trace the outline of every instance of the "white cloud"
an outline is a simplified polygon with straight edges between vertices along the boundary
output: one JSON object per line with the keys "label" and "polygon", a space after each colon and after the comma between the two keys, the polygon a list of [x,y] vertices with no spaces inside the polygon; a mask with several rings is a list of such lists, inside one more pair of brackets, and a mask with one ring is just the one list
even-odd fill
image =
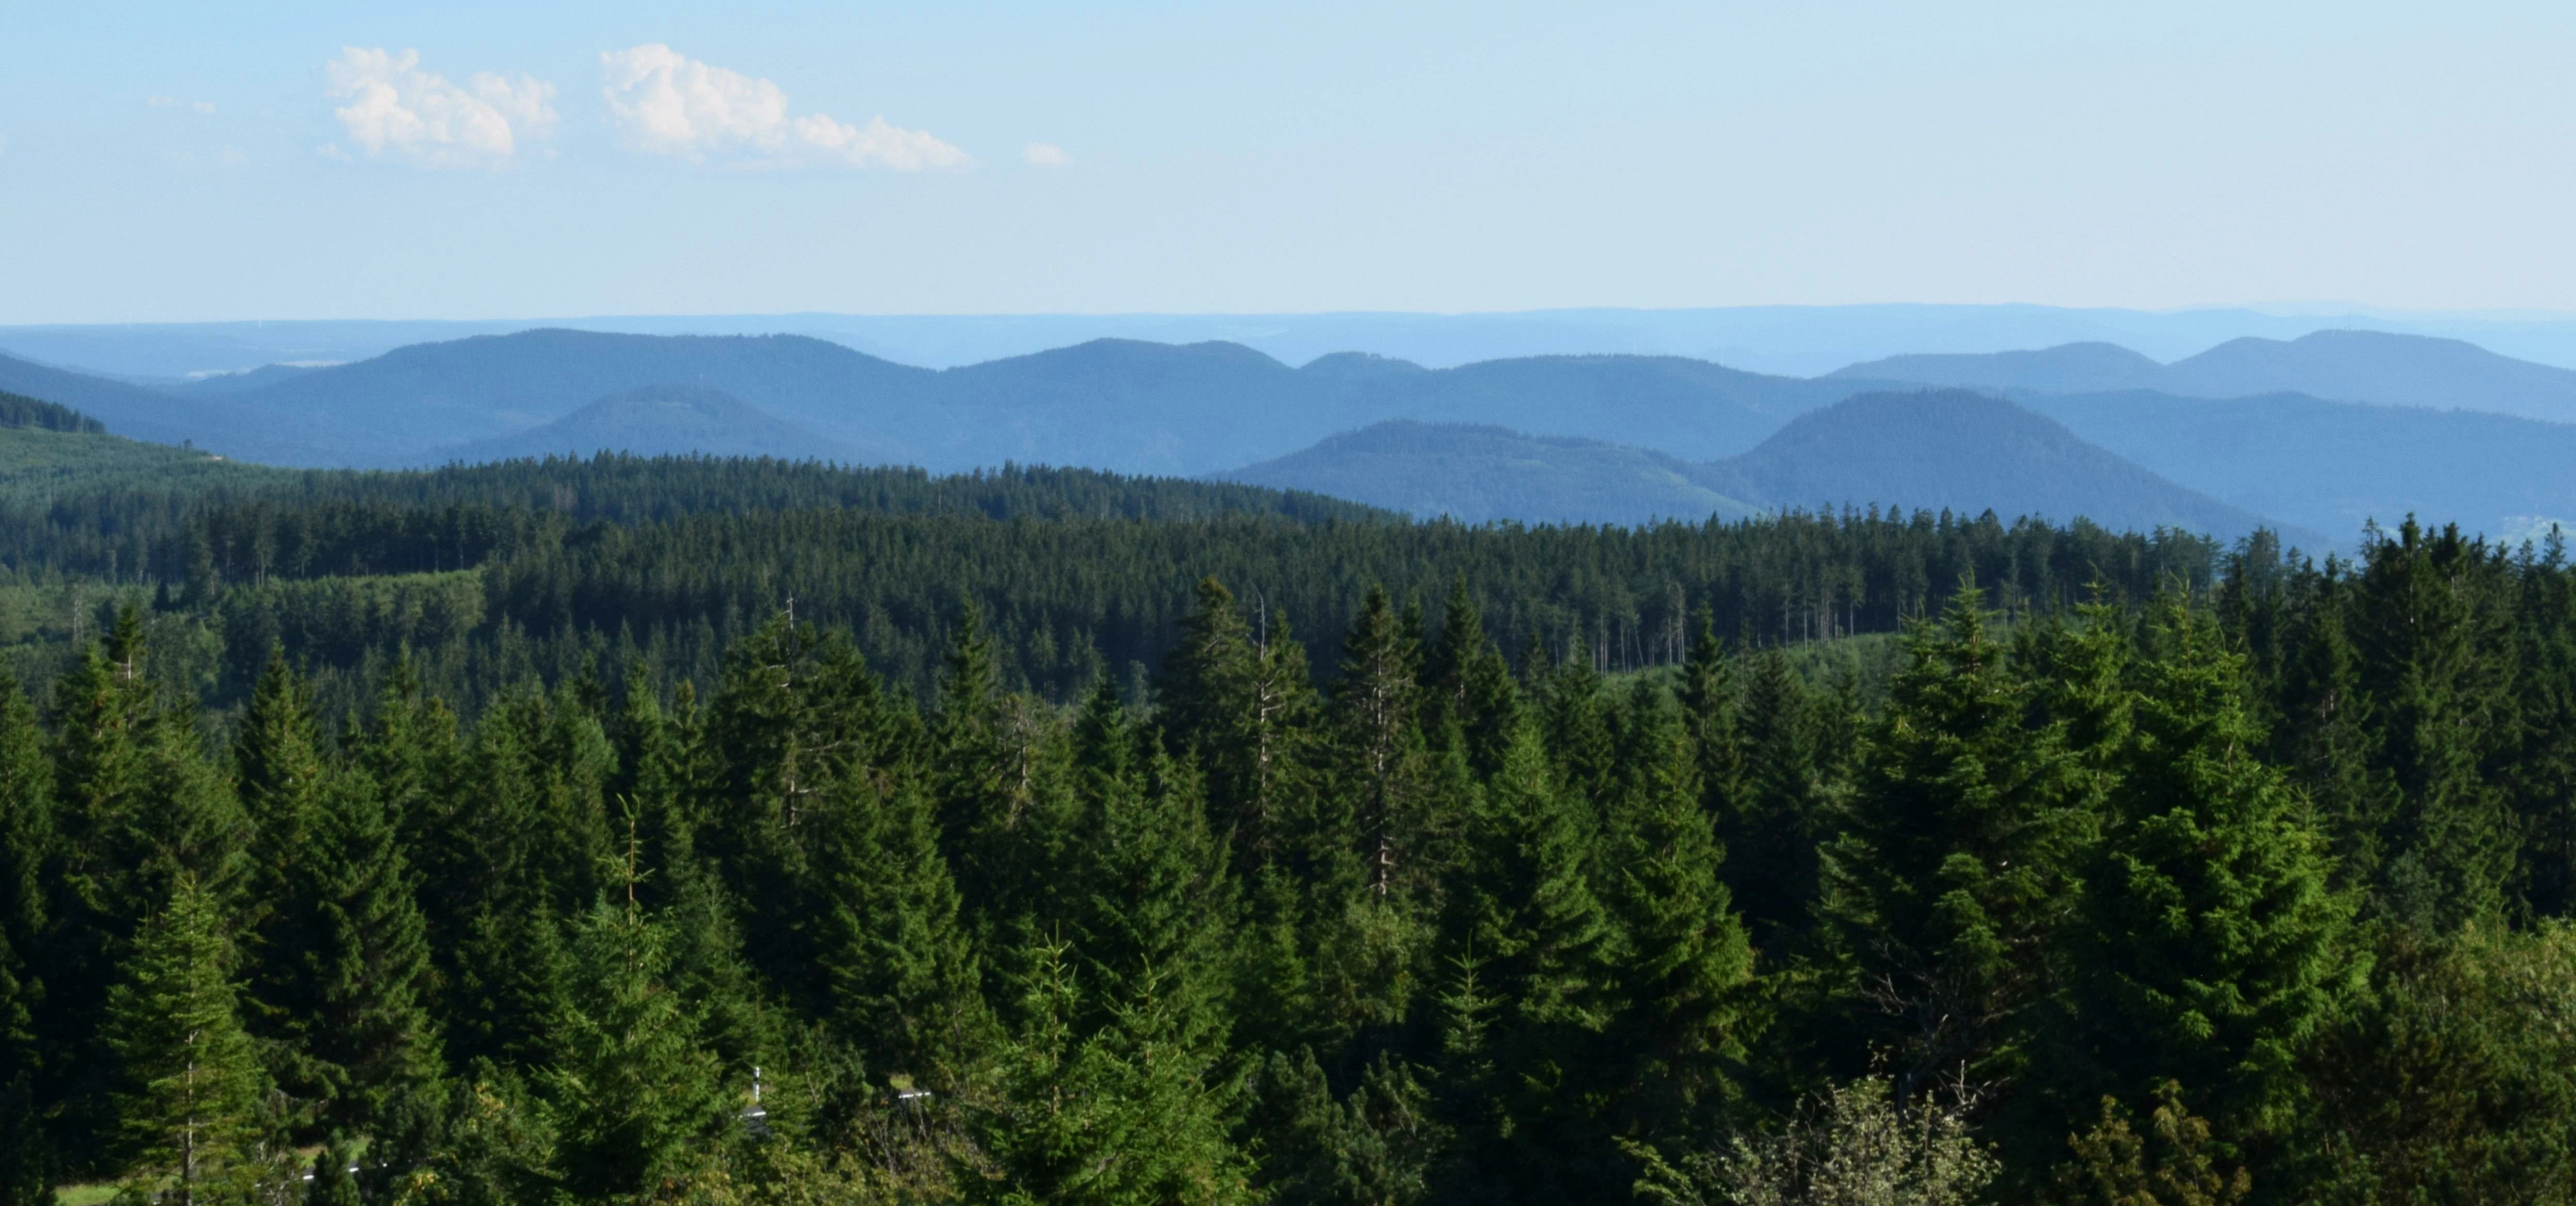
{"label": "white cloud", "polygon": [[156,94],[146,97],[146,107],[157,108],[164,108],[175,107],[179,102],[174,98],[169,96]]}
{"label": "white cloud", "polygon": [[514,79],[478,72],[461,87],[439,75],[419,69],[417,52],[347,47],[328,67],[330,98],[349,102],[334,111],[348,139],[367,156],[394,158],[426,167],[495,166],[512,158],[522,142],[545,139],[557,117],[549,102],[555,86],[525,74]]}
{"label": "white cloud", "polygon": [[1022,160],[1031,165],[1050,168],[1065,166],[1070,158],[1060,146],[1041,142],[1031,142],[1022,149]]}
{"label": "white cloud", "polygon": [[190,107],[194,111],[200,114],[211,115],[216,112],[216,107],[212,102],[200,100],[192,103]]}
{"label": "white cloud", "polygon": [[604,95],[611,120],[628,146],[639,151],[696,158],[730,153],[780,163],[835,162],[854,167],[910,171],[968,166],[971,157],[926,132],[897,128],[878,116],[858,127],[819,113],[791,117],[788,99],[775,83],[690,59],[659,43],[601,53]]}

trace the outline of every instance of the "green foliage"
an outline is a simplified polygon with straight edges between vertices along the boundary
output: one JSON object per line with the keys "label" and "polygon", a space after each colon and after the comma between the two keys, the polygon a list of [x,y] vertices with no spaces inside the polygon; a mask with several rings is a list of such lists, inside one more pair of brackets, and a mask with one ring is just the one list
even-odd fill
{"label": "green foliage", "polygon": [[252,1044],[240,1021],[231,947],[215,903],[190,875],[179,876],[163,909],[139,935],[124,978],[108,995],[103,1033],[120,1066],[116,1099],[121,1131],[118,1153],[131,1189],[182,1203],[246,1195],[261,1173],[261,1097],[268,1089]]}
{"label": "green foliage", "polygon": [[2295,1060],[2363,974],[2343,933],[2349,906],[2329,892],[2319,840],[2278,771],[2257,759],[2261,735],[2245,712],[2241,659],[2225,650],[2213,624],[2166,601],[2153,610],[2150,637],[2159,652],[2139,667],[2133,738],[2119,751],[2107,831],[2087,868],[2082,916],[2074,936],[2073,1006],[2079,1083],[2127,1101],[2143,1101],[2154,1086],[2178,1082],[2229,1135],[2245,1139],[2286,1134],[2300,1096]]}
{"label": "green foliage", "polygon": [[2227,1170],[2218,1162],[2208,1121],[2190,1114],[2183,1104],[2180,1086],[2169,1080],[2157,1089],[2149,1134],[2141,1137],[2132,1127],[2130,1114],[2113,1099],[2103,1098],[2101,1119],[2090,1131],[2069,1137],[2070,1160],[2057,1171],[2052,1201],[2066,1206],[2236,1206],[2250,1195],[2253,1179],[2243,1167]]}
{"label": "green foliage", "polygon": [[2056,728],[2028,726],[2028,687],[2005,666],[2005,647],[1990,634],[1980,592],[1964,589],[1938,624],[1921,625],[1907,640],[1914,661],[1893,683],[1890,702],[1871,735],[1850,826],[1827,847],[1827,908],[1837,944],[1878,1013],[1877,1031],[1902,1070],[1900,1086],[1906,1094],[1962,1068],[1981,1082],[2011,1077],[2027,1059],[2027,1014],[2054,982],[2050,938],[2075,901],[2077,862],[2094,822],[2083,806],[2083,781]]}
{"label": "green foliage", "polygon": [[1812,1100],[1777,1133],[1735,1135],[1725,1147],[1688,1153],[1677,1166],[1650,1149],[1638,1149],[1646,1171],[1634,1186],[1639,1197],[1679,1206],[1962,1206],[1984,1200],[1982,1192],[2000,1170],[1996,1158],[1973,1138],[1966,1103],[1925,1098],[1905,1102],[1892,1097],[1888,1082],[1873,1079],[1832,1086]]}
{"label": "green foliage", "polygon": [[1076,1020],[1098,1007],[1087,1002],[1063,946],[1043,944],[1025,954],[1017,1028],[998,1053],[998,1078],[990,1097],[970,1104],[981,1158],[960,1173],[967,1200],[1011,1204],[1063,1203],[1204,1206],[1253,1200],[1244,1159],[1226,1139],[1226,1117],[1234,1087],[1218,1078],[1216,1061],[1203,1043],[1186,1034],[1156,971],[1096,1029],[1084,1029]]}
{"label": "green foliage", "polygon": [[2303,1171],[2318,1200],[2363,1203],[2461,1203],[2563,1201],[2576,1193],[2576,930],[2553,921],[2528,934],[2475,925],[2447,943],[2401,931],[2382,952],[2369,996],[2339,1019],[2310,1058],[2309,1078],[2320,1102],[2301,1147],[2313,1158]]}

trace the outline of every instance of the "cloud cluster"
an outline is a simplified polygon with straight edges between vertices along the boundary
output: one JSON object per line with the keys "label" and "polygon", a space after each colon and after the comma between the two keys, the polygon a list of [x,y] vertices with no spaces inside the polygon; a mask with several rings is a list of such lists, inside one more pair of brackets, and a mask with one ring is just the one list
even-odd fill
{"label": "cloud cluster", "polygon": [[[419,69],[418,52],[348,47],[326,69],[331,99],[349,102],[334,111],[347,138],[365,155],[395,159],[425,167],[497,166],[510,160],[524,143],[548,137],[557,117],[549,102],[555,86],[524,74],[514,80],[490,73],[476,73],[462,87],[437,74]],[[335,144],[324,148],[326,155],[346,156]]]}
{"label": "cloud cluster", "polygon": [[776,163],[828,163],[902,171],[963,167],[972,162],[964,152],[923,131],[897,128],[878,116],[857,127],[818,113],[792,117],[786,96],[773,82],[692,60],[659,43],[602,53],[603,93],[611,122],[629,148],[696,159],[728,155]]}

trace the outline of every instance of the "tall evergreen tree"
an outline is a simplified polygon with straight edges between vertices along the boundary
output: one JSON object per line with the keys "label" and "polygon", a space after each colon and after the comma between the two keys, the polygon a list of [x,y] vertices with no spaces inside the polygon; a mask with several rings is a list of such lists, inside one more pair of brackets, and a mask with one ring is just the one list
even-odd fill
{"label": "tall evergreen tree", "polygon": [[1450,903],[1456,914],[1450,922],[1441,1100],[1460,1141],[1437,1191],[1444,1200],[1542,1201],[1584,1196],[1577,1186],[1617,1183],[1603,1122],[1598,1116],[1599,1036],[1609,1023],[1623,936],[1588,878],[1596,835],[1587,810],[1559,784],[1535,725],[1524,722],[1499,773],[1467,821],[1467,860]]}
{"label": "tall evergreen tree", "polygon": [[185,873],[179,874],[162,912],[139,934],[124,977],[107,997],[103,1032],[119,1063],[120,1153],[131,1187],[183,1205],[244,1196],[259,1173],[259,1101],[266,1087],[252,1044],[239,1019],[227,924],[213,900]]}
{"label": "tall evergreen tree", "polygon": [[1640,732],[1628,760],[1639,770],[1616,804],[1629,815],[1610,827],[1621,839],[1603,852],[1607,902],[1626,937],[1625,953],[1617,965],[1619,1010],[1609,1030],[1610,1048],[1622,1054],[1628,1067],[1616,1082],[1623,1097],[1621,1125],[1634,1137],[1649,1140],[1677,1139],[1705,1115],[1727,1088],[1723,1064],[1741,1059],[1750,1027],[1745,989],[1752,973],[1753,954],[1720,873],[1725,856],[1701,799],[1696,750],[1679,712],[1657,693],[1641,692],[1630,723]]}
{"label": "tall evergreen tree", "polygon": [[2361,686],[2358,659],[2348,634],[2348,595],[2338,563],[2331,557],[2307,594],[2298,636],[2284,669],[2277,712],[2283,720],[2272,741],[2275,757],[2303,793],[2328,844],[2332,873],[2339,890],[2365,887],[2379,882],[2385,860],[2383,844],[2395,815],[2398,793],[2376,751],[2379,735],[2370,698]]}
{"label": "tall evergreen tree", "polygon": [[2371,698],[2380,731],[2375,762],[2396,789],[2397,806],[2380,839],[2384,858],[2374,896],[2386,915],[2418,927],[2444,932],[2471,920],[2501,916],[2508,906],[2519,842],[2490,759],[2518,741],[2502,557],[2452,527],[2428,533],[2409,519],[2394,539],[2381,538],[2369,545],[2355,603],[2354,638],[2361,687]]}
{"label": "tall evergreen tree", "polygon": [[1817,889],[1818,845],[1823,836],[1814,707],[1783,652],[1774,647],[1755,656],[1734,733],[1740,749],[1740,766],[1726,807],[1714,813],[1718,839],[1727,851],[1725,878],[1757,946],[1771,960],[1785,959],[1806,933]]}
{"label": "tall evergreen tree", "polygon": [[828,1014],[817,954],[824,911],[816,906],[818,857],[835,830],[839,814],[825,805],[836,785],[876,775],[907,758],[921,737],[913,714],[887,701],[881,684],[844,634],[828,634],[778,616],[727,651],[723,685],[709,706],[706,738],[713,750],[705,853],[722,868],[725,887],[742,905],[747,954],[772,982],[813,1017]]}
{"label": "tall evergreen tree", "polygon": [[828,909],[822,955],[832,994],[831,1017],[842,1037],[863,1054],[871,1074],[904,1075],[948,1085],[968,1065],[987,1036],[989,1022],[979,990],[980,974],[961,920],[958,894],[939,846],[936,819],[926,790],[908,775],[882,789],[850,782],[835,789],[838,831],[822,865],[823,903]]}
{"label": "tall evergreen tree", "polygon": [[630,895],[621,901],[602,900],[573,923],[561,993],[547,1024],[545,1046],[551,1055],[538,1081],[556,1136],[555,1169],[561,1185],[580,1201],[631,1198],[700,1169],[708,1162],[709,1146],[723,1139],[740,1109],[720,1079],[722,1069],[699,1041],[700,1016],[670,984],[669,932]]}
{"label": "tall evergreen tree", "polygon": [[55,684],[57,737],[54,751],[58,838],[48,879],[48,919],[53,929],[44,957],[49,983],[39,1027],[48,1050],[60,1056],[45,1072],[66,1160],[77,1167],[101,1160],[113,1123],[105,1089],[116,1063],[97,1026],[122,955],[158,902],[169,900],[184,878],[209,897],[227,901],[240,892],[248,827],[232,794],[205,756],[192,710],[163,707],[156,684],[146,671],[146,637],[139,612],[125,608],[105,641],[86,649],[79,664]]}
{"label": "tall evergreen tree", "polygon": [[2049,940],[2074,905],[2076,863],[2091,836],[2093,818],[2076,805],[2087,784],[2054,728],[2030,728],[2028,689],[2006,666],[2003,646],[1989,635],[1980,591],[1964,588],[1938,623],[1919,625],[1905,640],[1910,663],[1891,683],[1889,703],[1872,733],[1850,824],[1827,848],[1825,908],[1866,1003],[1879,1014],[1878,1035],[1893,1047],[1903,1095],[1911,1096],[1938,1076],[1964,1074],[1990,1084],[2017,1076],[2027,1057],[2028,1010],[2053,984]]}
{"label": "tall evergreen tree", "polygon": [[430,962],[424,924],[394,826],[370,780],[346,773],[324,788],[302,844],[289,854],[288,892],[267,932],[257,990],[269,1021],[267,1027],[291,1052],[281,1087],[318,1104],[322,1127],[364,1131],[380,1119],[392,1099],[437,1077],[441,1058],[429,1014]]}
{"label": "tall evergreen tree", "polygon": [[2279,772],[2258,760],[2262,735],[2249,710],[2241,655],[2228,651],[2213,621],[2167,599],[2155,609],[2157,655],[2141,668],[2134,741],[2127,743],[2112,800],[2113,823],[2088,866],[2083,910],[2073,934],[2072,1003],[2085,1061],[2096,1075],[2066,1092],[2067,1123],[2079,1126],[2104,1094],[2146,1110],[2158,1085],[2176,1081],[2226,1135],[2240,1140],[2287,1133],[2298,1094],[2295,1059],[2342,996],[2358,988],[2358,967],[2341,935],[2347,908],[2328,888],[2321,841]]}
{"label": "tall evergreen tree", "polygon": [[13,676],[0,669],[0,1206],[32,1206],[49,1199],[36,1097],[46,1055],[38,1030],[48,971],[43,961],[49,930],[45,895],[46,875],[54,844],[53,774],[34,710]]}

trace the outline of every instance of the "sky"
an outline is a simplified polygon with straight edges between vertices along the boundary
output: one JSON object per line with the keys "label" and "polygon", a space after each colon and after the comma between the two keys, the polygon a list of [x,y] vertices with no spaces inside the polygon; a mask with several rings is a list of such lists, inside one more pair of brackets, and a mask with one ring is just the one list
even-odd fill
{"label": "sky", "polygon": [[831,312],[863,314],[1450,312],[1913,301],[2143,307],[2323,301],[2422,310],[2575,310],[2576,5],[2482,3],[1867,3],[1839,0],[1655,3],[832,3],[40,3],[0,0],[0,323]]}

